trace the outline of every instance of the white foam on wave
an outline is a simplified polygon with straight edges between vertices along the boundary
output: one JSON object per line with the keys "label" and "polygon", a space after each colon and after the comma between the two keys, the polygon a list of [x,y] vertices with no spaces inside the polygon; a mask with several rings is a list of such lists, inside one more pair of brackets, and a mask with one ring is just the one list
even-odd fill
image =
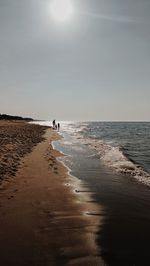
{"label": "white foam on wave", "polygon": [[150,186],[150,175],[140,166],[129,160],[124,154],[122,150],[118,147],[114,147],[107,143],[101,140],[89,138],[84,139],[86,138],[80,136],[80,140],[83,144],[87,145],[93,149],[96,150],[97,154],[102,162],[103,162],[103,164],[115,170],[116,172],[124,174],[129,175],[135,178],[139,181],[145,184]]}
{"label": "white foam on wave", "polygon": [[[107,143],[101,140],[96,139],[92,137],[88,138],[84,138],[80,131],[82,131],[87,127],[87,123],[82,123],[82,125],[76,128],[74,122],[68,121],[69,122],[63,121],[61,121],[61,127],[63,131],[67,131],[67,132],[76,137],[76,139],[74,139],[74,142],[83,142],[81,143],[87,145],[90,147],[95,150],[97,155],[94,154],[94,156],[98,156],[103,163],[105,165],[115,170],[116,172],[124,174],[129,175],[135,178],[139,181],[149,186],[150,186],[150,174],[145,171],[142,167],[137,164],[134,163],[127,158],[119,147],[112,147],[113,143]],[[51,126],[51,122],[49,121],[38,121],[36,122],[31,122],[46,126]],[[71,145],[71,142],[65,144]]]}
{"label": "white foam on wave", "polygon": [[40,125],[43,126],[47,126],[52,127],[52,122],[50,121],[32,121],[28,123]]}

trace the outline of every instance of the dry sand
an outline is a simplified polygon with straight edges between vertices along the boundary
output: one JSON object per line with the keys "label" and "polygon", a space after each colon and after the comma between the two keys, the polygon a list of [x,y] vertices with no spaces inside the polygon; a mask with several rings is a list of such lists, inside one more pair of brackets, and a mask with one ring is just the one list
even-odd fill
{"label": "dry sand", "polygon": [[[103,265],[100,257],[98,256],[99,252],[96,242],[96,233],[101,222],[100,217],[101,211],[97,205],[90,200],[90,195],[79,193],[75,193],[76,188],[80,190],[80,185],[84,191],[84,185],[77,179],[69,175],[65,166],[55,158],[62,155],[51,147],[50,142],[61,137],[56,132],[51,129],[47,129],[43,139],[43,135],[45,128],[37,126],[36,129],[33,125],[19,124],[15,125],[11,123],[9,131],[13,125],[17,136],[17,130],[23,127],[25,132],[29,130],[31,135],[36,134],[36,147],[33,148],[32,142],[29,137],[27,141],[30,145],[24,144],[26,148],[22,148],[23,155],[26,154],[17,165],[18,169],[14,178],[10,177],[11,172],[5,170],[5,179],[1,182],[0,191],[0,265],[9,266],[16,266],[33,265],[37,266],[70,265],[95,265]],[[5,147],[5,160],[10,154],[10,150],[7,155]],[[32,146],[32,152],[28,153],[30,150],[26,146]],[[18,154],[18,148],[14,149]],[[2,134],[6,135],[4,129]],[[13,148],[11,154],[13,157]],[[12,143],[11,147],[15,146]],[[91,213],[96,215],[89,215]]]}
{"label": "dry sand", "polygon": [[20,160],[26,153],[31,152],[32,149],[35,145],[43,140],[43,134],[47,127],[36,125],[34,125],[22,122],[14,121],[2,121],[4,120],[0,121],[0,180],[9,176],[14,176],[19,165],[20,161]]}

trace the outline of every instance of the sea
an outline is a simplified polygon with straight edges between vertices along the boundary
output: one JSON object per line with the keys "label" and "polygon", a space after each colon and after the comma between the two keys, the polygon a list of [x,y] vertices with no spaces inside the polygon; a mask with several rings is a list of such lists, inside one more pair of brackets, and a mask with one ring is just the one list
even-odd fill
{"label": "sea", "polygon": [[[75,122],[71,121],[67,122],[62,121],[60,124],[60,130],[59,134],[64,138],[53,143],[54,148],[60,150],[65,156],[59,158],[68,168],[71,175],[75,176],[87,185],[88,189],[84,192],[92,193],[92,199],[103,208],[103,212],[101,215],[103,219],[103,223],[97,234],[97,243],[100,248],[100,255],[103,259],[106,265],[124,266],[139,265],[150,265],[150,254],[149,250],[150,236],[150,122]],[[51,122],[43,122],[44,124],[51,125]]]}
{"label": "sea", "polygon": [[134,177],[141,182],[150,185],[150,123],[148,122],[62,122],[62,132],[66,137],[67,132],[72,137],[73,141],[86,145],[93,150],[94,154],[92,155],[98,158],[98,157],[105,166],[113,169],[114,171],[125,174],[129,174]]}

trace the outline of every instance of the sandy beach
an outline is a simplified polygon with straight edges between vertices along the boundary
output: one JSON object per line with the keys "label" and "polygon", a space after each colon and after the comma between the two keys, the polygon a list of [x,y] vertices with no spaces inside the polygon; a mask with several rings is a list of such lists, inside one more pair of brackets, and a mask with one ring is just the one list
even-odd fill
{"label": "sandy beach", "polygon": [[98,213],[102,210],[93,202],[90,195],[75,193],[79,189],[84,188],[84,184],[76,178],[70,176],[66,167],[56,159],[62,154],[52,148],[51,142],[60,138],[59,134],[50,128],[19,122],[0,122],[0,132],[1,150],[0,154],[1,164],[0,172],[1,176],[0,195],[0,265],[16,265],[14,266],[32,265],[103,265],[99,255],[99,250],[96,243],[96,234],[100,227],[101,222],[99,215],[89,215],[90,212]]}
{"label": "sandy beach", "polygon": [[1,120],[3,121],[0,121],[0,171],[0,180],[5,179],[11,176],[15,176],[15,174],[17,170],[20,163],[21,158],[26,154],[32,151],[32,148],[38,143],[43,140],[43,134],[47,127],[41,127],[37,125],[33,125],[23,122],[11,121],[7,121]]}

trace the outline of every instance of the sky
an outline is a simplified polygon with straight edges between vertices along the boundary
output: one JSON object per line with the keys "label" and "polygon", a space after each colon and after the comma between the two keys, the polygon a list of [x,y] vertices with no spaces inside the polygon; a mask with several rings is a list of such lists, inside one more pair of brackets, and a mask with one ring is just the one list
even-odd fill
{"label": "sky", "polygon": [[73,12],[67,21],[58,21],[52,17],[51,10],[52,0],[0,0],[0,113],[50,120],[54,119],[61,120],[80,120],[119,121],[150,121],[150,0],[71,0],[73,8]]}

